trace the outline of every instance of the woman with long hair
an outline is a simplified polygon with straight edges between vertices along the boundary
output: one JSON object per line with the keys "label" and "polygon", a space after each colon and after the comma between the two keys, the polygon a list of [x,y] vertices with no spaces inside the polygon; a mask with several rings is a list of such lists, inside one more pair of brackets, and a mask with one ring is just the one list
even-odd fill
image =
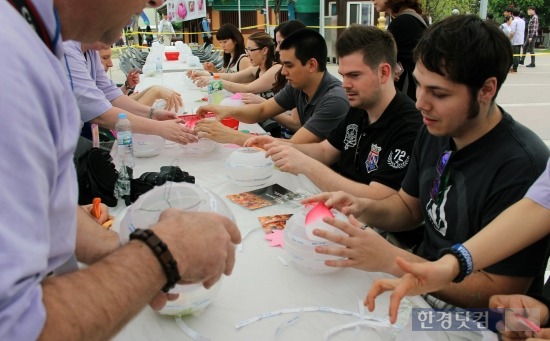
{"label": "woman with long hair", "polygon": [[[264,32],[254,32],[248,39],[245,50],[251,63],[251,66],[236,73],[217,73],[214,75],[219,75],[223,85],[223,89],[233,93],[245,93],[258,94],[259,98],[249,103],[256,103],[272,97],[283,87],[280,84],[276,87],[276,76],[281,68],[281,65],[275,62],[275,44],[271,36]],[[202,76],[196,77],[196,73],[190,76],[195,78],[195,83],[200,87],[206,86],[211,81],[213,76]],[[200,73],[204,74],[204,70]]]}
{"label": "woman with long hair", "polygon": [[223,24],[216,33],[216,37],[220,44],[223,51],[223,66],[221,70],[217,70],[213,63],[209,62],[205,62],[203,65],[204,69],[210,72],[234,73],[247,68],[250,66],[250,59],[246,56],[244,38],[238,28],[231,24]]}

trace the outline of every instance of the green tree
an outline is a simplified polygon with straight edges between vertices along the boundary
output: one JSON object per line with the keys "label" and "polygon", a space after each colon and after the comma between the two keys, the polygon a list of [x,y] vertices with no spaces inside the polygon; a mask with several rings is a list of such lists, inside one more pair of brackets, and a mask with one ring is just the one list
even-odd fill
{"label": "green tree", "polygon": [[494,14],[495,18],[498,22],[502,22],[503,18],[503,10],[508,7],[518,8],[522,11],[527,15],[527,10],[528,6],[535,6],[537,9],[537,14],[539,18],[539,26],[548,26],[550,23],[550,0],[490,0],[488,7],[488,11]]}
{"label": "green tree", "polygon": [[435,22],[445,18],[450,15],[454,9],[458,9],[461,14],[471,13],[472,14],[479,14],[479,0],[423,0],[422,3],[423,7],[422,7],[425,14],[431,16],[433,22]]}

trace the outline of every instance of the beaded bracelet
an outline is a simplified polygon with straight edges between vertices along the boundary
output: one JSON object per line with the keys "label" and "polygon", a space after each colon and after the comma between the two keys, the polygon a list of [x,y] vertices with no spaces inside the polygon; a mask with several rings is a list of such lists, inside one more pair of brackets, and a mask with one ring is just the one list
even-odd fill
{"label": "beaded bracelet", "polygon": [[177,266],[177,264],[167,246],[152,230],[137,229],[131,233],[129,239],[132,240],[139,240],[145,243],[152,251],[160,263],[162,268],[165,273],[167,278],[167,282],[162,289],[163,292],[167,292],[175,286],[181,279]]}
{"label": "beaded bracelet", "polygon": [[470,275],[473,271],[473,260],[471,255],[467,248],[461,244],[457,243],[450,248],[446,248],[441,250],[439,254],[439,258],[447,254],[451,254],[457,258],[459,265],[460,271],[456,278],[452,280],[455,283],[459,283],[463,281],[466,276]]}

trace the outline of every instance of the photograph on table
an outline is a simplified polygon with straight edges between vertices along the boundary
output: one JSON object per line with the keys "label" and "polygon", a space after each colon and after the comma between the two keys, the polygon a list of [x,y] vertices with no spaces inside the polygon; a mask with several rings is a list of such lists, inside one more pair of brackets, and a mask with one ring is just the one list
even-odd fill
{"label": "photograph on table", "polygon": [[235,194],[227,195],[230,200],[244,208],[251,210],[253,210],[269,206],[284,203],[290,200],[294,200],[302,198],[302,195],[293,192],[277,184],[275,184],[255,190]]}
{"label": "photograph on table", "polygon": [[265,233],[269,234],[276,230],[282,230],[285,228],[287,220],[293,215],[291,214],[280,214],[276,215],[264,216],[257,217]]}

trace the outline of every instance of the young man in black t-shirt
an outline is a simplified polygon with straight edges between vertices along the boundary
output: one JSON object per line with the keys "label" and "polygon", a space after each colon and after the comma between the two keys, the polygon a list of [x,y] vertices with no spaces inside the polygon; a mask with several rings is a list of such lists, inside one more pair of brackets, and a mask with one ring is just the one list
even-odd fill
{"label": "young man in black t-shirt", "polygon": [[[373,27],[354,25],[343,32],[336,43],[336,49],[339,59],[339,72],[343,78],[343,87],[352,106],[346,116],[327,139],[321,142],[305,144],[293,144],[264,136],[253,138],[248,141],[247,145],[263,145],[279,170],[297,174],[304,174],[319,188],[326,191],[341,190],[357,195],[373,198],[382,198],[396,192],[400,187],[411,157],[411,152],[415,137],[422,123],[421,116],[413,101],[404,94],[396,90],[393,82],[396,62],[396,46],[391,34]],[[337,164],[338,173],[328,167]]]}
{"label": "young man in black t-shirt", "polygon": [[[346,249],[318,247],[317,252],[345,257],[343,261],[327,261],[328,265],[384,272],[397,276],[405,274],[394,262],[397,256],[414,263],[437,259],[441,250],[464,242],[479,232],[500,213],[524,196],[527,190],[545,168],[550,153],[544,143],[531,131],[517,122],[494,102],[512,63],[510,42],[495,26],[472,15],[448,17],[428,29],[415,50],[416,65],[414,74],[417,84],[417,106],[421,111],[425,125],[416,139],[409,167],[400,191],[382,200],[358,198],[342,192],[318,194],[305,202],[321,201],[348,214],[352,214],[369,224],[388,231],[401,231],[413,228],[424,220],[426,227],[423,241],[416,254],[391,245],[370,229],[360,229],[361,224],[351,217],[350,223],[337,221],[333,224],[346,232],[349,238],[319,230],[316,235],[346,245]],[[489,299],[494,294],[526,293],[529,289],[540,292],[549,249],[549,236],[506,259],[469,276],[463,282],[451,284],[431,295],[447,303],[464,307],[488,307]]]}

